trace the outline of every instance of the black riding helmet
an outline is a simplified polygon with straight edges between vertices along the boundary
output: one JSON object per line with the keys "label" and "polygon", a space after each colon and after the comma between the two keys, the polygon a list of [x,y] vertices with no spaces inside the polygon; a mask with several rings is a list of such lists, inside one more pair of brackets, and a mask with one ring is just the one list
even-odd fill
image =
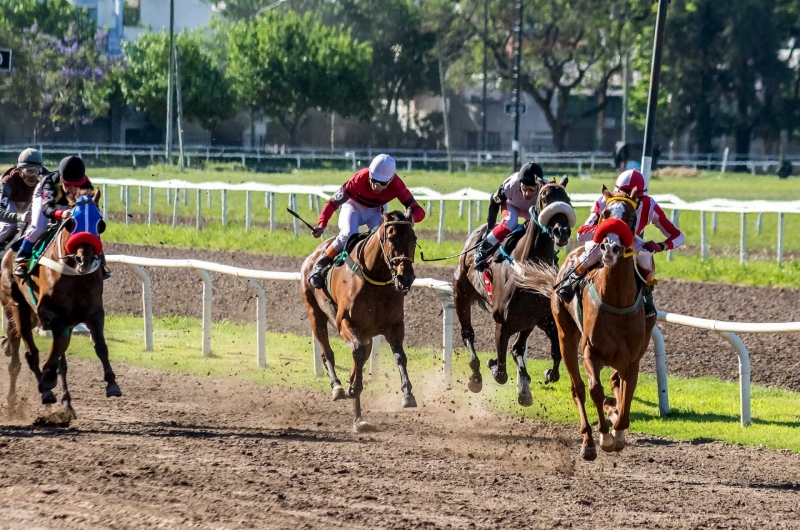
{"label": "black riding helmet", "polygon": [[520,167],[519,176],[521,184],[527,186],[536,186],[544,177],[543,169],[536,163],[529,162]]}

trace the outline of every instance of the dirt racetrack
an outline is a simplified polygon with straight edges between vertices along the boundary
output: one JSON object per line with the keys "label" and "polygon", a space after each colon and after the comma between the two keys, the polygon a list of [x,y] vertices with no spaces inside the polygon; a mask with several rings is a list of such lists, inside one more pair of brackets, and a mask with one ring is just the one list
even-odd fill
{"label": "dirt racetrack", "polygon": [[[656,303],[660,309],[698,317],[751,322],[779,322],[800,320],[800,290],[672,281],[662,281],[656,292]],[[689,377],[716,376],[730,380],[738,378],[738,363],[733,349],[715,333],[672,325],[662,325],[667,347],[668,371]],[[750,352],[753,382],[800,391],[800,335],[741,335]],[[236,252],[107,244],[107,252],[151,257],[194,258],[248,268],[282,271],[298,271],[303,259]],[[200,317],[202,287],[199,278],[188,270],[150,268],[156,316],[173,314]],[[268,330],[309,336],[306,310],[300,298],[297,284],[293,282],[261,282],[266,287]],[[441,342],[441,307],[434,293],[425,289],[414,289],[408,297],[406,308],[406,346],[439,346]],[[240,322],[253,322],[256,302],[245,280],[211,273],[214,283],[213,315],[215,319],[225,318]],[[105,305],[108,312],[142,314],[140,282],[125,266],[114,265],[114,279],[106,283]],[[479,351],[493,351],[493,322],[488,314],[476,309],[473,314]],[[417,263],[414,268],[418,277],[430,277],[452,281],[452,267],[436,267]],[[549,346],[543,333],[536,330],[529,340],[529,355],[538,358],[549,358]],[[643,359],[644,371],[654,371],[652,354]],[[455,348],[461,348],[460,328],[456,320],[454,335]]]}
{"label": "dirt racetrack", "polygon": [[[159,372],[117,364],[116,369],[124,395],[118,399],[105,399],[100,363],[75,359],[70,363],[70,386],[79,419],[68,428],[31,427],[32,419],[41,412],[31,374],[24,366],[20,383],[26,402],[24,418],[0,426],[0,528],[131,528],[366,528],[663,528],[797,528],[800,517],[800,455],[717,443],[697,444],[640,436],[629,436],[630,445],[620,454],[600,454],[594,463],[579,460],[577,427],[544,425],[496,415],[469,407],[456,410],[450,403],[451,392],[431,381],[417,384],[420,409],[401,411],[395,396],[366,399],[366,416],[380,432],[357,435],[350,430],[350,403],[331,403],[327,394]],[[6,362],[2,362],[0,388],[7,389]]]}

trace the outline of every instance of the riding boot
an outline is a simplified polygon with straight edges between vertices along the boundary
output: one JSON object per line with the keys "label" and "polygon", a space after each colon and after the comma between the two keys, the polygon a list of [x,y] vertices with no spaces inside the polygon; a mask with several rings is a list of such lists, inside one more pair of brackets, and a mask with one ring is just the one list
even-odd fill
{"label": "riding boot", "polygon": [[30,259],[32,255],[33,244],[27,237],[23,240],[14,262],[16,266],[14,271],[14,275],[24,279],[28,273],[28,267]]}
{"label": "riding boot", "polygon": [[103,252],[100,256],[102,272],[102,278],[104,281],[110,278],[111,278],[112,274],[108,266],[107,265],[105,255]]}
{"label": "riding boot", "polygon": [[324,276],[327,269],[332,263],[333,259],[323,253],[316,263],[309,278],[309,283],[316,289],[323,289],[325,285],[325,280]]}
{"label": "riding boot", "polygon": [[579,265],[571,268],[566,278],[561,286],[557,291],[558,295],[565,304],[571,303],[576,293],[576,289],[586,274],[586,270]]}
{"label": "riding boot", "polygon": [[654,303],[653,292],[653,286],[645,286],[643,289],[645,317],[651,317],[657,315],[657,311]]}
{"label": "riding boot", "polygon": [[486,238],[482,241],[480,246],[475,253],[474,258],[474,268],[479,272],[483,272],[487,266],[490,258],[497,246]]}

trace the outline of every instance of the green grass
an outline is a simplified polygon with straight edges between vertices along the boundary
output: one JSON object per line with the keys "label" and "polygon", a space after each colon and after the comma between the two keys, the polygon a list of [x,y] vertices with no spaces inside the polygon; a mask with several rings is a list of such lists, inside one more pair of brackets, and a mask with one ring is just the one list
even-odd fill
{"label": "green grass", "polygon": [[[113,361],[173,372],[216,378],[232,378],[267,385],[280,385],[313,389],[321,392],[320,399],[327,399],[329,388],[327,377],[317,378],[312,375],[311,338],[269,333],[267,339],[267,370],[255,368],[255,328],[223,322],[213,325],[212,358],[203,358],[200,352],[200,328],[198,320],[185,318],[162,318],[154,320],[155,352],[143,352],[141,318],[111,315],[107,319],[106,330]],[[731,443],[800,451],[797,429],[800,425],[800,393],[753,385],[752,391],[752,426],[743,429],[739,425],[738,384],[710,378],[686,379],[670,377],[669,385],[672,414],[668,419],[658,416],[656,381],[653,375],[642,375],[632,409],[632,431],[682,440],[719,440]],[[517,405],[514,375],[506,386],[496,385],[487,374],[483,393],[479,397],[489,407],[511,415],[573,425],[577,437],[578,427],[577,411],[569,395],[565,372],[561,381],[555,385],[533,384],[534,405],[524,410]],[[424,379],[437,376],[440,351],[433,349],[412,349],[408,352],[410,376],[419,389]],[[389,379],[381,378],[381,384],[371,384],[367,377],[367,391],[374,395],[388,391],[394,393],[398,384],[389,349],[382,348],[382,371],[389,374]],[[465,393],[466,357],[457,353],[454,359],[454,395],[472,399]],[[94,354],[87,338],[76,336],[70,348],[71,355],[94,360]],[[352,358],[340,340],[333,339],[341,375],[346,376]],[[544,361],[529,361],[529,370],[536,380],[549,363]],[[607,385],[608,373],[604,373],[603,382]]]}

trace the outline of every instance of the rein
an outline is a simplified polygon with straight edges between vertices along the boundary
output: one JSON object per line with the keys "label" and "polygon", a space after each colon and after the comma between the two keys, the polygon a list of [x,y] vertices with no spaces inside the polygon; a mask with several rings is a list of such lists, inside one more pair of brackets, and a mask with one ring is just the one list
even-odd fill
{"label": "rein", "polygon": [[[389,259],[384,246],[388,241],[381,236],[381,230],[379,226],[376,232],[381,250],[381,254],[391,274],[391,279],[386,281],[376,280],[368,276],[360,265],[348,254],[345,259],[346,263],[351,270],[365,281],[373,285],[380,286],[386,286],[395,283],[397,277],[396,266],[401,263],[408,262],[413,263],[413,259],[406,256],[397,256]],[[382,224],[383,227],[401,225],[412,225],[411,221],[389,221]],[[367,238],[362,245],[366,244]],[[383,233],[385,236],[385,228]]]}
{"label": "rein", "polygon": [[593,282],[590,282],[588,288],[591,299],[599,309],[617,315],[627,315],[636,311],[642,302],[643,294],[643,289],[639,287],[636,299],[633,305],[625,308],[618,308],[605,303],[601,299],[595,287]]}

